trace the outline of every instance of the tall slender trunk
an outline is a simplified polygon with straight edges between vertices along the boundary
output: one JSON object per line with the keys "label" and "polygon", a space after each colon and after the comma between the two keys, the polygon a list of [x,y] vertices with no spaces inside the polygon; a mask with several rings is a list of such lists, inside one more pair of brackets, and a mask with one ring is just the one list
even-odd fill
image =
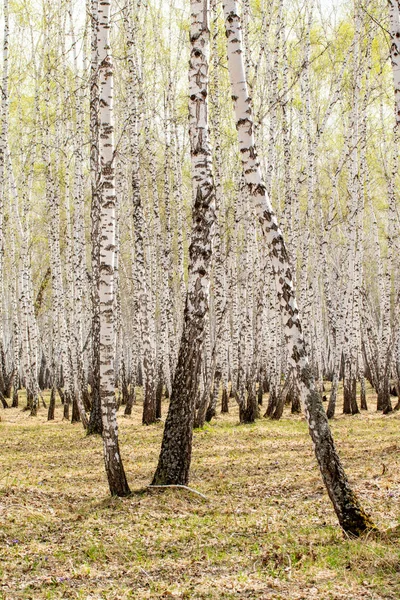
{"label": "tall slender trunk", "polygon": [[100,229],[101,233],[100,248],[99,283],[100,319],[100,377],[99,382],[102,416],[105,467],[111,495],[125,496],[130,493],[119,449],[116,401],[115,395],[114,340],[115,321],[114,310],[114,295],[115,239],[115,206],[116,202],[115,189],[113,90],[113,65],[110,44],[110,17],[111,1],[103,0],[99,5],[98,40],[100,98],[100,131],[99,154],[101,174],[100,197]]}
{"label": "tall slender trunk", "polygon": [[234,103],[240,153],[247,185],[254,204],[255,214],[262,226],[264,236],[269,247],[270,255],[282,317],[290,365],[297,371],[301,397],[316,455],[323,479],[341,525],[345,531],[357,536],[375,527],[369,516],[365,513],[351,488],[336,450],[320,395],[316,390],[306,352],[292,280],[290,264],[284,241],[262,179],[254,141],[251,102],[248,94],[243,62],[241,25],[237,0],[224,1],[224,8],[228,53],[228,66]]}
{"label": "tall slender trunk", "polygon": [[3,395],[5,392],[7,372],[6,371],[4,345],[4,336],[3,325],[4,317],[3,313],[4,309],[3,301],[4,263],[4,199],[6,195],[6,181],[5,177],[6,165],[6,154],[8,135],[8,54],[9,32],[9,21],[8,0],[4,0],[4,29],[3,52],[3,74],[2,79],[1,102],[2,123],[0,137],[0,391]]}
{"label": "tall slender trunk", "polygon": [[170,405],[165,425],[161,451],[157,468],[153,480],[153,484],[187,484],[191,459],[192,437],[195,403],[199,382],[201,359],[209,301],[210,267],[212,248],[212,230],[215,219],[215,193],[212,172],[212,163],[208,123],[208,99],[209,15],[209,0],[191,0],[191,20],[190,33],[191,51],[189,69],[189,128],[191,144],[192,175],[194,204],[192,210],[193,224],[189,254],[189,271],[188,288],[185,307],[183,330],[173,382]]}
{"label": "tall slender trunk", "polygon": [[129,126],[132,160],[132,193],[135,255],[134,274],[135,292],[137,296],[138,309],[143,348],[143,369],[144,373],[143,392],[143,410],[142,421],[146,426],[156,422],[155,350],[155,341],[151,300],[151,290],[147,284],[148,276],[147,272],[151,268],[146,258],[145,248],[146,244],[144,211],[141,191],[139,146],[140,138],[140,116],[139,109],[140,81],[138,73],[136,41],[135,37],[136,33],[132,17],[130,4],[128,4],[125,18],[128,31],[127,37],[129,78],[128,83],[128,106]]}
{"label": "tall slender trunk", "polygon": [[70,25],[73,48],[73,56],[75,75],[75,84],[76,88],[75,95],[76,125],[76,144],[74,150],[74,184],[73,188],[74,204],[73,249],[74,260],[73,264],[74,294],[74,308],[73,345],[75,392],[80,418],[86,430],[88,426],[88,421],[84,405],[84,401],[87,396],[87,386],[84,369],[83,352],[84,295],[86,276],[86,248],[84,231],[85,223],[84,196],[84,175],[83,171],[84,159],[83,149],[84,145],[84,125],[83,104],[84,100],[82,86],[80,86],[78,61],[76,46],[76,38],[73,23],[72,9],[70,6]]}
{"label": "tall slender trunk", "polygon": [[90,15],[91,45],[90,90],[90,163],[91,185],[91,253],[92,275],[91,295],[92,311],[92,341],[91,348],[92,352],[91,403],[91,410],[87,434],[102,434],[102,426],[99,383],[100,379],[100,308],[99,289],[100,275],[99,271],[100,261],[100,176],[99,153],[99,66],[98,33],[99,27],[98,0],[89,0],[88,15]]}

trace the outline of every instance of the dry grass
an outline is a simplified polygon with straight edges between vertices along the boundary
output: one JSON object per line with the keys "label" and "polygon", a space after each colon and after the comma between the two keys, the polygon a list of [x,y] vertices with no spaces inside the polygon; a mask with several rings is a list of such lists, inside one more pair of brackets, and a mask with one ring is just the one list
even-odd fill
{"label": "dry grass", "polygon": [[[133,495],[126,499],[109,498],[103,466],[101,439],[85,436],[81,426],[63,422],[59,406],[55,422],[47,423],[44,408],[34,420],[19,409],[1,410],[0,531],[0,596],[1,600],[69,598],[114,600],[131,598],[256,599],[400,599],[400,552],[398,540],[384,536],[376,539],[352,540],[344,538],[321,482],[304,420],[287,414],[279,423],[262,419],[252,426],[238,426],[236,409],[195,434],[191,486],[206,494],[208,501],[182,490],[145,491],[156,465],[163,425],[144,427],[140,426],[141,406],[136,406],[131,420],[120,416],[121,450]],[[400,414],[384,417],[371,412],[360,416],[337,418],[332,427],[350,479],[381,530],[398,525],[400,512]]]}

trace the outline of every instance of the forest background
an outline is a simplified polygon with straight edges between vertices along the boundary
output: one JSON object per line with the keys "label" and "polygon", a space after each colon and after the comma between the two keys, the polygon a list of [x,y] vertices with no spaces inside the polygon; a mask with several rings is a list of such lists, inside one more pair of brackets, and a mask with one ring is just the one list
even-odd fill
{"label": "forest background", "polygon": [[[348,415],[376,407],[387,416],[396,407],[400,376],[400,336],[398,324],[399,271],[397,261],[399,240],[397,111],[393,80],[398,52],[393,46],[393,12],[397,3],[319,3],[312,0],[302,3],[244,1],[241,6],[246,77],[253,101],[255,134],[265,185],[286,239],[312,372],[320,392],[327,396],[329,418],[334,416],[338,397]],[[33,418],[46,405],[49,419],[54,418],[56,400],[61,399],[64,418],[91,427],[95,381],[96,327],[93,309],[96,228],[93,141],[93,5],[70,2],[5,2],[0,162],[1,310],[0,320],[1,388],[3,407],[14,405],[9,419],[24,402]],[[117,400],[128,417],[136,407],[136,394],[143,402],[142,423],[156,423],[166,410],[161,400],[170,396],[183,328],[188,278],[188,257],[193,205],[187,97],[189,7],[179,3],[131,2],[113,5],[111,30],[114,71],[115,156],[117,234],[113,310],[116,325],[113,343]],[[220,4],[212,3],[209,116],[217,208],[211,264],[210,311],[207,315],[194,422],[199,428],[214,418],[219,399],[224,411],[238,403],[240,423],[254,423],[266,401],[266,415],[279,420],[287,402],[294,414],[300,410],[300,393],[290,367],[272,268],[241,169],[226,57],[224,23]]]}

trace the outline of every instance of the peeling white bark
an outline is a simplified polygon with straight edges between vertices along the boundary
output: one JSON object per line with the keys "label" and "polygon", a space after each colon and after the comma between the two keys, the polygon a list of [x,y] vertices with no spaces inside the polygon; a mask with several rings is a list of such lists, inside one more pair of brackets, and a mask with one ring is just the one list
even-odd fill
{"label": "peeling white bark", "polygon": [[102,416],[105,464],[111,495],[125,496],[130,493],[121,459],[119,448],[116,403],[114,386],[115,382],[114,352],[115,332],[114,298],[115,238],[115,206],[116,202],[115,191],[115,177],[113,97],[113,66],[110,42],[110,23],[111,1],[103,0],[99,3],[98,16],[98,44],[100,103],[100,133],[99,152],[101,179],[100,192],[100,233],[99,295],[100,307],[100,393]]}
{"label": "peeling white bark", "polygon": [[239,148],[245,178],[253,203],[254,211],[261,224],[264,236],[269,248],[271,262],[275,278],[277,296],[280,304],[289,363],[297,372],[302,400],[321,473],[339,520],[344,529],[357,535],[372,527],[372,523],[363,511],[350,487],[335,447],[320,396],[316,391],[307,356],[293,285],[289,260],[284,241],[262,179],[254,139],[251,102],[247,89],[242,51],[242,41],[241,26],[237,0],[226,0],[223,4],[224,8],[228,55],[228,65],[235,111]]}

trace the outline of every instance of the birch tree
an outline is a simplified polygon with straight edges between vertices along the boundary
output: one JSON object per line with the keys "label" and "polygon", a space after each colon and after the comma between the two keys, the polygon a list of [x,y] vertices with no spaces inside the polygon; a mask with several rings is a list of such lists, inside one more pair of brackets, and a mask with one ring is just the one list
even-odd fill
{"label": "birch tree", "polygon": [[251,102],[248,94],[244,68],[242,45],[241,23],[237,0],[230,0],[223,3],[227,41],[228,65],[235,111],[239,147],[245,179],[252,199],[256,217],[262,225],[263,233],[268,246],[275,279],[277,297],[281,309],[286,343],[288,348],[289,361],[296,370],[300,386],[300,393],[317,459],[325,485],[341,525],[345,531],[358,536],[375,527],[369,516],[365,513],[351,488],[335,447],[320,395],[316,391],[306,352],[293,285],[289,260],[285,244],[263,182],[256,151],[253,129]]}
{"label": "birch tree", "polygon": [[189,255],[189,273],[188,288],[185,307],[183,329],[173,382],[169,409],[165,425],[161,450],[157,468],[152,481],[153,485],[187,484],[191,459],[193,421],[195,408],[194,401],[198,390],[202,351],[209,300],[210,268],[212,241],[212,231],[215,219],[215,192],[212,171],[212,161],[209,135],[208,114],[209,16],[209,0],[191,0],[191,14],[190,37],[191,50],[189,69],[189,131],[191,146],[191,156],[193,191],[193,201],[192,214],[193,222]]}
{"label": "birch tree", "polygon": [[115,396],[114,340],[115,332],[114,296],[115,238],[115,160],[113,102],[113,66],[110,42],[110,23],[111,1],[103,0],[98,9],[98,46],[100,103],[99,159],[101,172],[100,191],[100,228],[99,295],[100,317],[100,365],[99,382],[102,416],[105,467],[111,494],[125,497],[130,493],[119,449],[116,401]]}
{"label": "birch tree", "polygon": [[91,369],[91,410],[88,430],[88,434],[102,434],[102,422],[100,400],[100,301],[99,296],[100,270],[100,181],[99,136],[100,132],[99,111],[99,58],[98,37],[99,25],[98,0],[88,0],[87,12],[90,20],[91,59],[90,66],[90,166],[91,192],[91,255],[92,277],[91,293],[92,313],[92,339],[91,350],[92,354]]}

